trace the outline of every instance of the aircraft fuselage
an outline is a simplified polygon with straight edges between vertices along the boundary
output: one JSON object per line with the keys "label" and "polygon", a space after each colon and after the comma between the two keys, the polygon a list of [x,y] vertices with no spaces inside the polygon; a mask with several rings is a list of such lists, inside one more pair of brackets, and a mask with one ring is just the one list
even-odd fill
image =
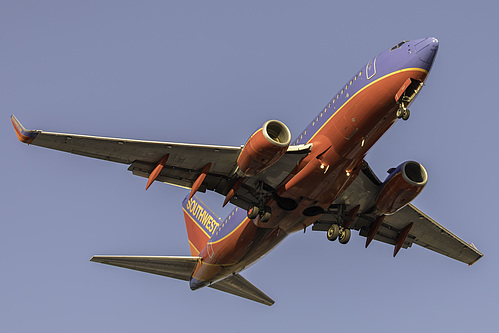
{"label": "aircraft fuselage", "polygon": [[[237,207],[225,222],[219,228],[199,255],[202,259],[198,264],[190,281],[191,290],[200,288],[246,268],[267,253],[289,234],[305,229],[317,220],[317,215],[322,213],[354,180],[358,174],[367,152],[388,129],[396,122],[401,104],[406,107],[410,104],[427,77],[438,48],[438,41],[433,37],[401,43],[379,54],[364,67],[357,72],[326,105],[293,143],[297,145],[302,144],[312,144],[311,153],[300,162],[289,176],[277,187],[278,197],[292,200],[296,205],[291,209],[284,209],[275,198],[268,199],[264,204],[271,208],[272,215],[268,222],[247,219],[247,212]],[[399,98],[405,90],[410,95],[407,99]]]}

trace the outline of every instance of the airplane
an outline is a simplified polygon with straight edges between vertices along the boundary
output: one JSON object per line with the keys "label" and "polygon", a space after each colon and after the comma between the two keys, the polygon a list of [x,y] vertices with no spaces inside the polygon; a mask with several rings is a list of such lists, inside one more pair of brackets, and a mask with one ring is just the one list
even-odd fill
{"label": "airplane", "polygon": [[[365,159],[367,152],[398,119],[409,120],[409,107],[422,88],[434,61],[439,45],[437,38],[429,37],[399,43],[376,56],[353,75],[327,103],[293,142],[288,127],[279,120],[268,120],[241,146],[222,146],[148,141],[26,130],[14,115],[10,117],[20,142],[89,157],[125,164],[134,175],[148,178],[146,190],[155,180],[190,190],[182,203],[191,256],[122,256],[94,255],[91,261],[189,281],[190,289],[195,290],[206,286],[270,306],[275,301],[241,276],[240,272],[265,255],[289,235],[312,226],[312,230],[325,232],[328,240],[347,244],[353,229],[366,239],[365,248],[374,240],[394,245],[393,255],[415,244],[470,265],[484,256],[473,244],[468,244],[410,203],[427,184],[428,177],[426,169],[419,162],[407,161],[389,170],[384,182],[376,176]],[[236,207],[223,221],[195,194],[213,190],[224,197],[223,206],[230,202]]]}

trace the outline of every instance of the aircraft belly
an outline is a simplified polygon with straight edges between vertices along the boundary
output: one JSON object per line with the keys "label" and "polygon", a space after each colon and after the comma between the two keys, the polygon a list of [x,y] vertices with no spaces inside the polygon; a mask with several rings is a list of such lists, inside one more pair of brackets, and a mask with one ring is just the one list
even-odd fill
{"label": "aircraft belly", "polygon": [[203,250],[200,255],[204,259],[197,264],[192,277],[197,281],[200,286],[204,284],[215,283],[223,279],[232,274],[237,273],[248,267],[262,257],[284,239],[288,235],[284,231],[278,228],[274,229],[267,229],[257,228],[251,220],[248,220],[247,228],[236,237],[232,239],[224,239],[219,246],[213,248],[213,255],[209,256],[209,251]]}
{"label": "aircraft belly", "polygon": [[[289,233],[301,230],[315,222],[317,218],[304,216],[303,211],[310,207],[315,206],[327,209],[355,179],[358,174],[365,155],[374,144],[396,121],[396,112],[398,105],[395,99],[395,95],[402,84],[409,78],[423,80],[427,74],[418,70],[408,70],[398,72],[381,79],[355,94],[319,129],[309,142],[313,144],[312,151],[299,165],[298,170],[301,170],[315,159],[319,159],[316,168],[311,168],[307,175],[287,190],[279,192],[281,196],[297,200],[298,206],[294,211],[287,211],[280,208],[275,200],[270,199],[265,203],[272,209],[272,219],[265,224],[256,222],[259,227],[272,228],[278,227]],[[287,178],[280,186],[283,187],[291,178]]]}

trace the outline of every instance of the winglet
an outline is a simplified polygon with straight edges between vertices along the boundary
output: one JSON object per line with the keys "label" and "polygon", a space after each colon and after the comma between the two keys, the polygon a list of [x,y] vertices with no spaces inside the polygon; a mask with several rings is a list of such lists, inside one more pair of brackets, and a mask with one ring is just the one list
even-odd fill
{"label": "winglet", "polygon": [[27,144],[31,144],[34,139],[35,139],[38,133],[38,131],[32,130],[26,130],[14,115],[11,115],[11,121],[14,127],[14,129],[19,140],[20,141]]}

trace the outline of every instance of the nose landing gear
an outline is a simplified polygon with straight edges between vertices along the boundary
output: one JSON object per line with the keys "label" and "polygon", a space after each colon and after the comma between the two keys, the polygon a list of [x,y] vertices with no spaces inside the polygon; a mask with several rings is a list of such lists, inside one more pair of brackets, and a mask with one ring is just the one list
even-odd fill
{"label": "nose landing gear", "polygon": [[403,102],[399,104],[399,107],[396,114],[397,118],[402,119],[405,121],[409,119],[410,115],[410,113],[409,109],[407,109]]}

